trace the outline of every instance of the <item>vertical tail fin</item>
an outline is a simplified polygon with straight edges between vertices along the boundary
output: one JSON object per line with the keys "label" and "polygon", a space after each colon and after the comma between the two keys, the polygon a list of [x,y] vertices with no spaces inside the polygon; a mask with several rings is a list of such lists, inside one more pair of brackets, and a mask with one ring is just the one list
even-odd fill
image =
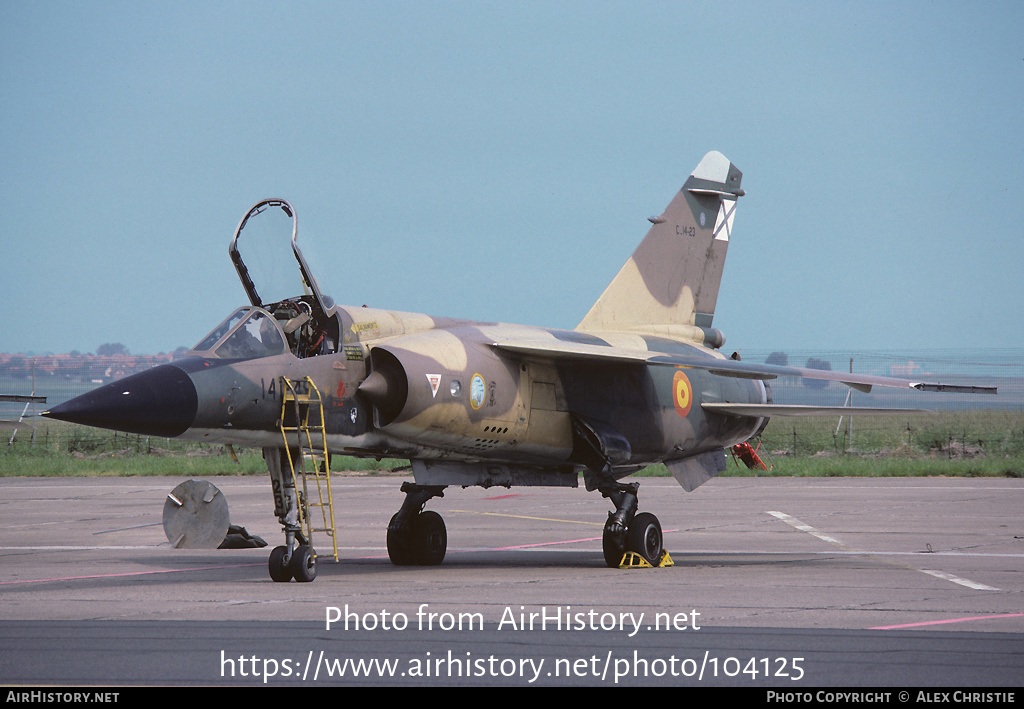
{"label": "vertical tail fin", "polygon": [[714,151],[705,155],[683,186],[661,215],[649,218],[653,226],[630,258],[578,326],[577,330],[623,330],[666,334],[692,332],[694,326],[709,335],[738,197],[744,194],[741,188],[742,173],[722,154]]}

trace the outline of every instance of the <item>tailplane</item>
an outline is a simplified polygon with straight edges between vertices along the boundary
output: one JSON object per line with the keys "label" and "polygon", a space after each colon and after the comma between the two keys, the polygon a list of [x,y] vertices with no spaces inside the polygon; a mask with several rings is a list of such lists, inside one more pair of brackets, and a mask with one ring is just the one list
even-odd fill
{"label": "tailplane", "polygon": [[644,239],[576,329],[584,331],[630,331],[691,337],[712,346],[720,346],[722,338],[711,326],[738,197],[744,194],[741,188],[742,173],[722,154],[712,151],[704,157],[662,214],[649,220],[654,224]]}

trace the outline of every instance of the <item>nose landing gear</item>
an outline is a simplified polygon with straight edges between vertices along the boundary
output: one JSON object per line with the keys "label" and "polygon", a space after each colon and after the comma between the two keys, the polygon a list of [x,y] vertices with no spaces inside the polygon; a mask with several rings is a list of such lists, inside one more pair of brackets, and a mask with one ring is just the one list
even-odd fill
{"label": "nose landing gear", "polygon": [[288,582],[293,578],[299,582],[312,582],[316,577],[317,569],[316,554],[310,546],[303,544],[296,547],[290,555],[287,546],[279,546],[272,550],[268,562],[268,568],[272,580],[276,582]]}
{"label": "nose landing gear", "polygon": [[285,544],[273,549],[268,560],[268,568],[271,579],[276,582],[287,582],[294,578],[297,582],[311,582],[317,577],[317,555],[304,532],[300,517],[300,505],[304,504],[295,486],[295,476],[284,472],[283,462],[287,456],[298,456],[299,452],[291,452],[281,448],[265,448],[264,452],[275,495],[275,513],[281,523],[285,536]]}

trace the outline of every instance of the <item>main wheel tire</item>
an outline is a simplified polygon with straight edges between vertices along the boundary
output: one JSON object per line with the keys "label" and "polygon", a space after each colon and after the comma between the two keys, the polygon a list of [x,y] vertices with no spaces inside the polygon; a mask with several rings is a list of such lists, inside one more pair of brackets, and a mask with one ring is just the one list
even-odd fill
{"label": "main wheel tire", "polygon": [[657,517],[650,513],[641,513],[634,516],[633,520],[630,524],[627,533],[626,545],[628,550],[639,554],[649,563],[655,566],[659,563],[663,549],[663,537],[661,525]]}
{"label": "main wheel tire", "polygon": [[412,536],[408,530],[402,531],[393,530],[393,526],[398,515],[396,513],[391,519],[387,531],[387,547],[389,558],[394,565],[403,566],[415,563]]}
{"label": "main wheel tire", "polygon": [[413,526],[413,539],[415,551],[415,563],[428,566],[441,564],[446,554],[447,538],[446,526],[441,515],[431,510],[418,514]]}
{"label": "main wheel tire", "polygon": [[317,572],[317,565],[315,553],[311,547],[303,545],[296,548],[291,559],[290,566],[296,582],[311,582],[316,578]]}
{"label": "main wheel tire", "polygon": [[602,543],[602,547],[605,561],[607,566],[611,568],[617,568],[621,565],[622,558],[625,552],[625,546],[619,541],[620,536],[610,529],[607,523],[604,528]]}
{"label": "main wheel tire", "polygon": [[277,546],[271,552],[268,561],[268,568],[271,579],[276,582],[287,582],[292,579],[293,573],[289,565],[285,561],[285,557],[287,553],[287,547],[283,546]]}

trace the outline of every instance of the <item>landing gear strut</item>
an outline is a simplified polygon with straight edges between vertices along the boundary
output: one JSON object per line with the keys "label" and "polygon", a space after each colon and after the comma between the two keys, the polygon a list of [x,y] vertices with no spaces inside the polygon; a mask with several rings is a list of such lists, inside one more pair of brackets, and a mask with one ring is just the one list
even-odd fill
{"label": "landing gear strut", "polygon": [[283,455],[298,455],[281,448],[264,448],[264,457],[267,463],[274,493],[275,512],[284,530],[286,544],[273,549],[268,560],[268,568],[271,579],[276,582],[288,582],[293,578],[299,582],[312,582],[316,577],[317,571],[316,554],[303,534],[299,519],[298,508],[299,500],[292,475],[284,473],[283,462]]}
{"label": "landing gear strut", "polygon": [[387,547],[390,560],[394,565],[439,565],[443,560],[446,553],[447,539],[446,527],[442,518],[437,512],[423,510],[425,503],[434,497],[443,497],[444,486],[428,486],[405,482],[400,490],[407,494],[401,508],[391,519],[387,532]]}
{"label": "landing gear strut", "polygon": [[602,495],[610,499],[616,506],[616,512],[610,512],[604,527],[602,546],[606,564],[612,568],[618,568],[627,552],[633,552],[641,556],[645,561],[653,566],[657,566],[661,560],[663,549],[663,537],[660,523],[656,516],[650,513],[637,513],[637,495],[639,483],[625,484],[615,483],[602,486],[598,488]]}

